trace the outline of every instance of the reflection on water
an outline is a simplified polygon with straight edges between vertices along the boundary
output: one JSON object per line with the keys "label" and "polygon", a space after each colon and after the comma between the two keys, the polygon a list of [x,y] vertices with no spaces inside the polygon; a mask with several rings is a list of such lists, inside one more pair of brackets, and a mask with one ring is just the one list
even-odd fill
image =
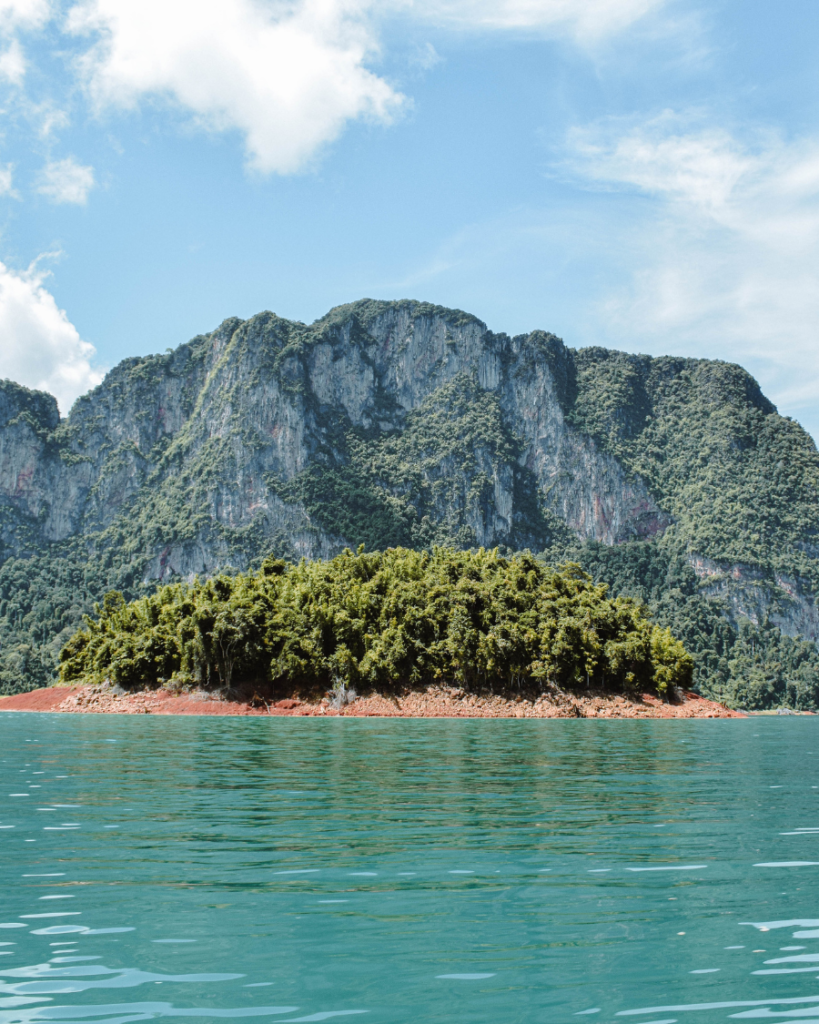
{"label": "reflection on water", "polygon": [[648,1024],[757,1020],[819,1024],[819,780],[815,779],[819,725],[810,719],[666,722],[121,719],[0,713],[0,884],[0,1024],[120,1022],[181,1018],[204,1022],[244,1016],[296,1022],[365,1015],[368,1022],[469,1022],[475,1024],[566,1022],[577,1017]]}

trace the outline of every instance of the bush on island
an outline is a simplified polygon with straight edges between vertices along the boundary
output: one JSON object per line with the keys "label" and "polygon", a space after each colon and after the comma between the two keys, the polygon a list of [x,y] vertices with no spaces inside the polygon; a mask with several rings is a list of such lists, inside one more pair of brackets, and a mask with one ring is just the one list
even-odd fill
{"label": "bush on island", "polygon": [[108,594],[60,653],[63,682],[114,683],[129,689],[171,684],[219,687],[326,688],[335,684],[377,689],[448,682],[467,688],[595,686],[624,691],[647,690],[663,694],[691,684],[693,661],[679,640],[649,620],[643,606],[629,598],[612,598],[574,563],[554,570],[527,553],[503,558],[496,550],[460,551],[437,547],[430,554],[401,548],[365,553],[361,547],[357,553],[347,550],[331,560],[292,564],[268,558],[258,572],[169,585],[128,604],[116,591]]}

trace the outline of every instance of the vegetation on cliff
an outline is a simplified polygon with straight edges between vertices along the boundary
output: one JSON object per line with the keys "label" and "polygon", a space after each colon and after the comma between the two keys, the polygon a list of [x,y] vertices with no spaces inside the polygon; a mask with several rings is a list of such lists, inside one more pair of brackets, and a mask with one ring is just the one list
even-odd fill
{"label": "vegetation on cliff", "polygon": [[716,361],[636,356],[592,347],[576,353],[576,398],[569,417],[573,424],[592,436],[633,474],[643,479],[659,504],[676,520],[667,537],[680,550],[696,553],[717,562],[757,567],[773,577],[776,572],[806,583],[814,593],[819,593],[819,454],[811,437],[793,420],[779,415],[753,378],[741,367]]}
{"label": "vegetation on cliff", "polygon": [[814,642],[787,636],[765,618],[757,625],[746,619],[732,623],[724,599],[704,594],[701,582],[684,553],[665,540],[635,542],[611,547],[594,542],[556,544],[540,556],[550,561],[575,561],[597,581],[607,581],[613,594],[630,596],[647,607],[653,619],[679,637],[694,659],[694,678],[697,691],[732,708],[756,710],[779,707],[807,710],[819,708],[819,653]]}
{"label": "vegetation on cliff", "polygon": [[278,490],[281,497],[302,502],[316,523],[333,535],[351,539],[356,546],[363,543],[368,550],[399,546],[428,550],[437,545],[471,548],[481,543],[468,521],[491,517],[494,503],[494,478],[508,471],[516,500],[516,547],[537,550],[553,536],[553,519],[537,496],[537,486],[530,472],[516,464],[523,446],[504,421],[497,394],[482,389],[471,374],[462,373],[440,386],[404,418],[401,431],[366,431],[344,423],[334,436],[343,438],[344,461],[336,459],[332,466],[313,464]]}
{"label": "vegetation on cliff", "polygon": [[639,603],[627,598],[612,598],[574,565],[555,571],[527,554],[504,559],[495,551],[464,552],[438,548],[427,554],[401,548],[370,553],[346,551],[331,561],[291,563],[268,559],[259,572],[184,584],[172,584],[128,604],[119,593],[110,593],[60,653],[62,681],[112,682],[130,689],[170,683],[217,687],[327,688],[335,685],[381,688],[446,681],[473,688],[597,686],[618,690],[649,690],[663,694],[691,684],[692,660],[678,640],[648,619]]}

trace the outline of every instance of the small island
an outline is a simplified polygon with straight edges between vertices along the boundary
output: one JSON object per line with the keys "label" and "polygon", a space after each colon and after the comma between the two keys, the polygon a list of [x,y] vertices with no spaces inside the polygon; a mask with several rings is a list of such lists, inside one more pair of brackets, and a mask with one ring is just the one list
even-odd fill
{"label": "small island", "polygon": [[[602,697],[650,698],[658,704],[681,696],[691,684],[694,662],[679,639],[651,621],[642,605],[628,597],[614,597],[572,563],[555,570],[527,552],[504,558],[497,550],[461,551],[440,547],[428,553],[402,548],[367,553],[361,547],[355,554],[349,549],[331,560],[294,563],[268,558],[257,571],[169,585],[131,602],[111,591],[61,652],[60,683],[123,694],[160,692],[168,698],[196,693],[263,708],[289,711],[314,705],[322,712],[340,712],[361,698],[360,710],[375,700],[403,707],[411,693],[478,711],[513,704],[580,708]],[[583,704],[566,700],[566,693],[576,693]]]}

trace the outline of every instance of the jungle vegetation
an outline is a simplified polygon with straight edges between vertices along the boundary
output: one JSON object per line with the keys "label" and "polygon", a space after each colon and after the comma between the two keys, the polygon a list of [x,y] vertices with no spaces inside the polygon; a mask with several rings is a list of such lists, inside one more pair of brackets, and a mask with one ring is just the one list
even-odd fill
{"label": "jungle vegetation", "polygon": [[766,619],[757,625],[746,619],[733,622],[723,600],[703,594],[701,582],[683,553],[667,542],[639,541],[611,547],[595,542],[556,544],[540,556],[550,561],[574,560],[597,581],[606,580],[613,594],[630,596],[646,606],[653,619],[679,637],[693,657],[695,690],[734,708],[757,710],[782,707],[804,710],[819,709],[819,653],[814,642],[788,636]]}
{"label": "jungle vegetation", "polygon": [[757,567],[773,577],[776,572],[803,581],[814,594],[819,593],[819,454],[812,438],[797,422],[778,413],[752,376],[739,366],[716,361],[630,355],[591,347],[575,353],[576,391],[568,416],[571,423],[592,436],[633,475],[643,480],[659,505],[675,518],[667,541],[682,552],[696,552],[716,562]]}
{"label": "jungle vegetation", "polygon": [[155,593],[127,603],[120,593],[111,592],[62,649],[60,675],[63,682],[112,683],[130,689],[170,684],[234,689],[251,687],[275,692],[334,687],[384,689],[443,681],[474,689],[588,687],[670,694],[675,687],[690,687],[693,662],[681,643],[668,631],[651,622],[639,601],[613,597],[574,565],[555,570],[528,554],[503,557],[496,551],[469,552],[437,547],[428,553],[399,548],[369,553],[347,550],[330,561],[291,563],[269,558],[258,571],[160,587]]}

